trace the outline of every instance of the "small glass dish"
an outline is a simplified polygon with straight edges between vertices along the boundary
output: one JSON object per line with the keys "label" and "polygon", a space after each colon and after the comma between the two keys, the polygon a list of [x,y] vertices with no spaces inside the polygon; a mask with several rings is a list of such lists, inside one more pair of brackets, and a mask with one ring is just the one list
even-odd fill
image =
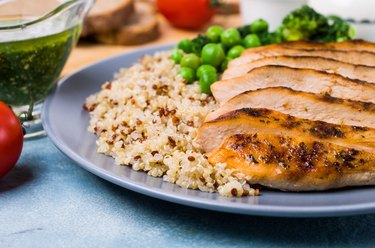
{"label": "small glass dish", "polygon": [[94,0],[23,0],[0,0],[0,100],[11,106],[15,112],[21,119],[26,129],[26,138],[34,137],[44,133],[40,118],[40,112],[43,101],[58,80],[61,72],[70,53],[77,42],[81,31],[83,21]]}

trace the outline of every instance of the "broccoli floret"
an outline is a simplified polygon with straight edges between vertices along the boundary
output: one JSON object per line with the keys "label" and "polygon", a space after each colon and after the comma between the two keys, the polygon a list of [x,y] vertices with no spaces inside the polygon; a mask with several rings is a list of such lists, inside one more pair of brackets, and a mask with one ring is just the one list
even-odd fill
{"label": "broccoli floret", "polygon": [[349,39],[353,39],[355,37],[355,33],[354,28],[339,17],[335,16],[330,16],[326,17],[318,13],[313,9],[305,4],[301,8],[294,11],[289,14],[283,19],[283,23],[280,28],[282,33],[283,38],[287,41],[304,40],[309,40],[321,42],[342,41]]}
{"label": "broccoli floret", "polygon": [[284,39],[288,41],[303,40],[307,40],[316,33],[317,29],[322,26],[325,26],[326,21],[325,17],[316,12],[315,10],[308,6],[304,5],[299,9],[295,10],[286,16],[283,21],[281,28]]}
{"label": "broccoli floret", "polygon": [[321,42],[333,42],[338,41],[338,42],[347,40],[355,38],[355,30],[353,26],[349,24],[339,17],[335,16],[328,16],[326,19],[327,21],[325,25],[321,27],[320,27],[319,31],[315,35],[311,37],[314,40]]}

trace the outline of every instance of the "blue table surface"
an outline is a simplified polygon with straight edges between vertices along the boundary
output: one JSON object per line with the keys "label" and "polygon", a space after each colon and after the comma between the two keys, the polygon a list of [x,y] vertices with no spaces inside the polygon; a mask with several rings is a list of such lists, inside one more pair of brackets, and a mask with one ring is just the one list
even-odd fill
{"label": "blue table surface", "polygon": [[0,247],[190,247],[327,247],[375,247],[375,214],[345,217],[327,218],[278,218],[246,216],[216,212],[183,206],[148,197],[125,189],[108,182],[84,170],[54,147],[47,137],[25,142],[22,154],[15,168],[6,176],[0,180]]}

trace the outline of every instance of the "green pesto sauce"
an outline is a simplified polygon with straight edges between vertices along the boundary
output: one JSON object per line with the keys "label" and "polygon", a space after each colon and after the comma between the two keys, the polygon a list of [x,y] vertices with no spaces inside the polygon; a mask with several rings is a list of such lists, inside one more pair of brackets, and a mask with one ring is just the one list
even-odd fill
{"label": "green pesto sauce", "polygon": [[22,106],[36,103],[44,99],[57,81],[63,67],[73,47],[77,42],[81,27],[80,25],[71,28],[60,33],[26,40],[7,42],[0,42],[0,100],[12,106]]}

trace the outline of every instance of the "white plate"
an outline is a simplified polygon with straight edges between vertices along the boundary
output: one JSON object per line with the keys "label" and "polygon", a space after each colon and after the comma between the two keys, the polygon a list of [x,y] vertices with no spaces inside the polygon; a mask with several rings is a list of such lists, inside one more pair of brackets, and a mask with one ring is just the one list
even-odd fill
{"label": "white plate", "polygon": [[45,101],[42,115],[44,128],[52,141],[59,149],[85,169],[104,179],[128,189],[157,198],[185,205],[219,211],[253,215],[307,217],[348,215],[375,212],[375,187],[369,187],[354,188],[323,192],[299,193],[291,193],[262,189],[260,197],[227,198],[220,196],[216,193],[208,193],[180,188],[179,186],[165,182],[160,178],[154,178],[142,172],[137,172],[128,167],[115,165],[112,158],[96,153],[96,136],[87,131],[89,118],[88,113],[81,108],[86,97],[100,90],[101,83],[112,79],[114,74],[122,67],[129,67],[143,55],[171,48],[170,46],[163,46],[140,50],[111,58],[91,65],[76,72],[62,80]]}

